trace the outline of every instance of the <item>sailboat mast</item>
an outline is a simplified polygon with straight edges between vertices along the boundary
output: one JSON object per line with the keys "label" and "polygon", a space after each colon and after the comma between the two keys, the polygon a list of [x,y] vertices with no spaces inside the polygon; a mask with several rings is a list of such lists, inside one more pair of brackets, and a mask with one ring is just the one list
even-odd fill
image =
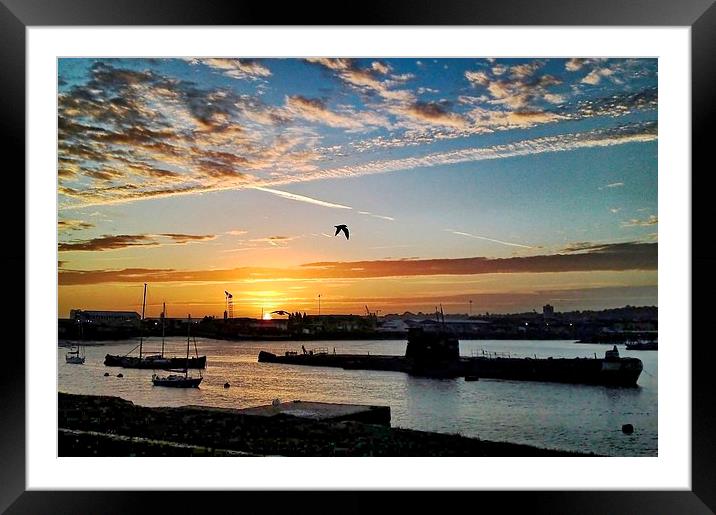
{"label": "sailboat mast", "polygon": [[162,359],[164,357],[165,339],[165,329],[166,307],[166,303],[163,303],[162,320],[162,344],[161,355]]}
{"label": "sailboat mast", "polygon": [[140,324],[140,340],[139,355],[140,361],[142,357],[143,341],[143,329],[145,312],[146,298],[147,283],[144,283],[144,290],[143,297],[142,312]]}
{"label": "sailboat mast", "polygon": [[188,323],[187,340],[186,361],[185,374],[185,378],[188,377],[189,359],[189,352],[190,336],[191,316],[189,313],[188,318]]}

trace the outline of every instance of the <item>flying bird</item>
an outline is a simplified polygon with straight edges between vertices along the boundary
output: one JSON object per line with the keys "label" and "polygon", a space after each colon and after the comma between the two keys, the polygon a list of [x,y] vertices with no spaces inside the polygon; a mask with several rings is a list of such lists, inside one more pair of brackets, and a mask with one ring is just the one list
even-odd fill
{"label": "flying bird", "polygon": [[343,225],[335,225],[336,231],[334,235],[335,236],[336,236],[342,231],[344,232],[346,239],[349,239],[349,231],[346,225],[342,224]]}

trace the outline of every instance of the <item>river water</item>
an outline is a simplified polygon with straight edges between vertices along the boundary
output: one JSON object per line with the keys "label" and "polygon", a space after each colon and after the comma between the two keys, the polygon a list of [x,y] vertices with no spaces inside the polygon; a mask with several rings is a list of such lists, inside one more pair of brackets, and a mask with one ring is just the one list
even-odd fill
{"label": "river water", "polygon": [[[657,351],[628,351],[619,345],[620,355],[638,357],[645,365],[636,388],[627,388],[485,379],[468,383],[462,378],[443,380],[412,377],[403,373],[257,363],[259,350],[282,354],[286,350],[300,351],[302,343],[309,349],[325,346],[330,352],[404,355],[406,344],[404,340],[376,341],[280,342],[232,342],[201,338],[196,341],[200,356],[206,354],[208,363],[200,389],[179,389],[154,387],[151,382],[152,370],[121,369],[102,365],[105,354],[125,354],[135,347],[135,341],[87,343],[85,365],[65,364],[66,348],[58,347],[58,390],[62,392],[118,396],[143,406],[168,406],[199,405],[239,408],[268,404],[274,399],[384,405],[390,405],[393,427],[449,433],[495,441],[502,441],[612,456],[657,456]],[[602,357],[610,346],[559,341],[524,341],[460,340],[460,353],[466,357],[481,351],[508,353],[513,356],[560,357]],[[166,345],[172,355],[186,355],[186,338],[167,338]],[[158,352],[161,342],[153,338],[145,341],[145,349]],[[632,423],[636,429],[630,436],[621,432],[621,425]]]}

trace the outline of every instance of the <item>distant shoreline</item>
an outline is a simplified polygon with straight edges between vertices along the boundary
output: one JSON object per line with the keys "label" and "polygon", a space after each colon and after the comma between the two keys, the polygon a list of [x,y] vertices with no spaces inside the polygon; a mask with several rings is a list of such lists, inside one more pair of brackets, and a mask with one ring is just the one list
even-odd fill
{"label": "distant shoreline", "polygon": [[[216,335],[196,335],[199,339],[204,338],[237,343],[248,342],[316,342],[343,341],[407,341],[407,335],[367,335],[363,336],[359,335],[322,337],[266,337],[258,336],[234,338],[223,337]],[[463,340],[488,341],[571,341],[576,344],[624,345],[624,341],[583,341],[570,338],[552,338],[520,337],[464,336],[458,339]],[[68,347],[79,344],[85,346],[100,346],[120,342],[132,342],[137,341],[139,336],[122,338],[111,338],[85,341],[70,339],[58,339],[58,347]],[[154,336],[144,337],[145,341],[153,341],[162,337]],[[175,337],[184,335],[167,335],[167,337]]]}

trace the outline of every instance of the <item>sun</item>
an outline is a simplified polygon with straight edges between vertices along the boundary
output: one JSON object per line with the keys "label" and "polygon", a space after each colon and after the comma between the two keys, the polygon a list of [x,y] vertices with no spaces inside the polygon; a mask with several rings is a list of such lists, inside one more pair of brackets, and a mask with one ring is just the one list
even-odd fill
{"label": "sun", "polygon": [[265,312],[263,315],[263,320],[271,320],[272,318],[270,313],[269,312]]}

